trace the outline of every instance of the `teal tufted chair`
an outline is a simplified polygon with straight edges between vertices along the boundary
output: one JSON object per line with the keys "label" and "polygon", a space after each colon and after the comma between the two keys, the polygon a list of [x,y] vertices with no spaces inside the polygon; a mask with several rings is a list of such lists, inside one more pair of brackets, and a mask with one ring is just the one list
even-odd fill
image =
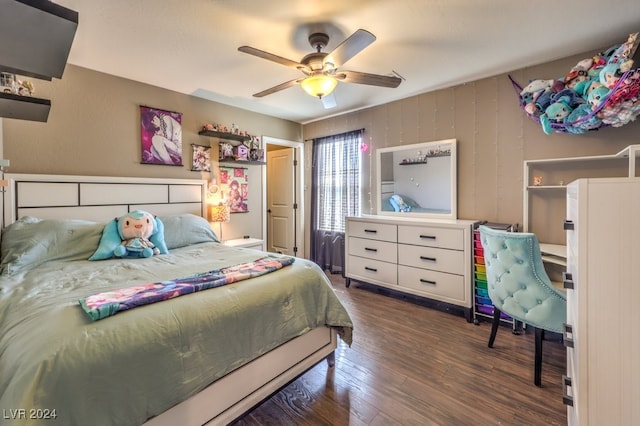
{"label": "teal tufted chair", "polygon": [[535,328],[535,338],[534,384],[541,387],[542,342],[545,330],[562,334],[563,324],[566,320],[566,297],[565,292],[554,287],[544,268],[540,252],[539,243],[535,234],[500,231],[481,225],[479,229],[484,254],[489,296],[494,306],[494,313],[491,333],[488,346],[492,348],[500,321],[500,312],[504,312],[513,318]]}

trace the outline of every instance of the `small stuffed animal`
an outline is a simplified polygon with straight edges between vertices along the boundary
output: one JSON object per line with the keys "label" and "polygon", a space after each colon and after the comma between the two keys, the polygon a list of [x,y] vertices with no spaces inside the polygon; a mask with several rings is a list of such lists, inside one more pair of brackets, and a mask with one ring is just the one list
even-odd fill
{"label": "small stuffed animal", "polygon": [[597,109],[604,100],[604,99],[610,91],[606,86],[600,86],[592,91],[588,96],[588,102],[592,110]]}
{"label": "small stuffed animal", "polygon": [[524,104],[528,104],[535,100],[539,94],[550,88],[553,84],[554,80],[545,80],[539,79],[537,80],[533,80],[526,86],[520,91],[520,96]]}
{"label": "small stuffed animal", "polygon": [[411,209],[411,207],[405,203],[401,196],[394,194],[389,199],[390,204],[392,205],[395,211],[400,212],[409,212]]}
{"label": "small stuffed animal", "polygon": [[125,258],[145,258],[160,254],[167,254],[168,250],[164,241],[164,226],[161,220],[143,210],[135,210],[112,220],[106,224],[98,247],[96,251],[88,260],[102,260],[114,257]]}
{"label": "small stuffed animal", "polygon": [[620,64],[616,63],[609,63],[602,68],[599,75],[600,83],[609,89],[611,89],[615,86],[621,75],[620,70]]}
{"label": "small stuffed animal", "polygon": [[546,108],[545,113],[540,116],[540,122],[544,132],[548,135],[552,133],[552,123],[562,123],[565,119],[574,109],[569,104],[569,98],[562,96]]}
{"label": "small stuffed animal", "polygon": [[129,213],[119,218],[117,222],[118,231],[122,241],[121,245],[114,249],[114,257],[149,257],[159,254],[159,250],[149,238],[155,233],[157,227],[155,218],[150,214],[143,211],[137,210]]}

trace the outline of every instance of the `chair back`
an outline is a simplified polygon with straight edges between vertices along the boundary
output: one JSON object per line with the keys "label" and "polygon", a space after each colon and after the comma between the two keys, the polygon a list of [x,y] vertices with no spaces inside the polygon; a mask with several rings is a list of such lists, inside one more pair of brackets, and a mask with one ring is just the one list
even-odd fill
{"label": "chair back", "polygon": [[537,237],[532,233],[509,232],[497,230],[481,225],[479,229],[484,254],[489,297],[496,308],[515,319],[544,330],[561,333],[566,319],[566,293],[554,287],[544,268]]}

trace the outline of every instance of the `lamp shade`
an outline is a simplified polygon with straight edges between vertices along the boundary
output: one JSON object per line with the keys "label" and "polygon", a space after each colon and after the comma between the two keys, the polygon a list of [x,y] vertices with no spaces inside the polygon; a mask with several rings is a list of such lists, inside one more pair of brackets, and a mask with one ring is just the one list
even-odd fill
{"label": "lamp shade", "polygon": [[209,211],[210,221],[213,222],[228,222],[230,219],[230,210],[228,206],[223,203],[219,203],[221,204],[210,205]]}
{"label": "lamp shade", "polygon": [[321,74],[315,74],[317,75],[312,75],[306,78],[300,83],[302,87],[309,95],[321,98],[331,93],[335,88],[338,82],[334,77]]}

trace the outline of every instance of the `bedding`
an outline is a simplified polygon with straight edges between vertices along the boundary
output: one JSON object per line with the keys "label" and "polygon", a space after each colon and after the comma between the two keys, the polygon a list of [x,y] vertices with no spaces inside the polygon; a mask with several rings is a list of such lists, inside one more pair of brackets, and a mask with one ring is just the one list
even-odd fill
{"label": "bedding", "polygon": [[[395,194],[391,196],[382,198],[381,206],[383,211],[398,212],[429,213],[440,214],[446,214],[451,212],[446,209],[427,208],[423,207],[411,198],[405,195]],[[398,202],[394,201],[394,197],[399,197],[402,201],[406,208],[403,210]]]}
{"label": "bedding", "polygon": [[[0,276],[0,406],[7,415],[23,410],[28,414],[32,408],[42,413],[55,411],[56,419],[18,418],[10,424],[138,425],[198,392],[219,378],[276,347],[317,327],[334,327],[345,343],[350,344],[353,324],[322,271],[312,262],[297,257],[291,265],[265,275],[125,311],[99,321],[91,321],[77,301],[89,295],[144,283],[168,280],[256,260],[256,250],[228,247],[220,244],[214,234],[205,231],[203,218],[182,217],[163,218],[169,254],[140,259],[87,260],[97,246],[100,234],[91,222],[45,221],[29,218],[8,226],[2,236],[2,264],[19,266],[5,268]],[[182,226],[191,221],[196,230],[173,235],[172,220]],[[77,234],[85,231],[91,241],[78,248]],[[42,247],[36,228],[45,230],[47,245]],[[68,246],[76,247],[72,253],[62,250]],[[29,262],[19,262],[26,256]]]}

